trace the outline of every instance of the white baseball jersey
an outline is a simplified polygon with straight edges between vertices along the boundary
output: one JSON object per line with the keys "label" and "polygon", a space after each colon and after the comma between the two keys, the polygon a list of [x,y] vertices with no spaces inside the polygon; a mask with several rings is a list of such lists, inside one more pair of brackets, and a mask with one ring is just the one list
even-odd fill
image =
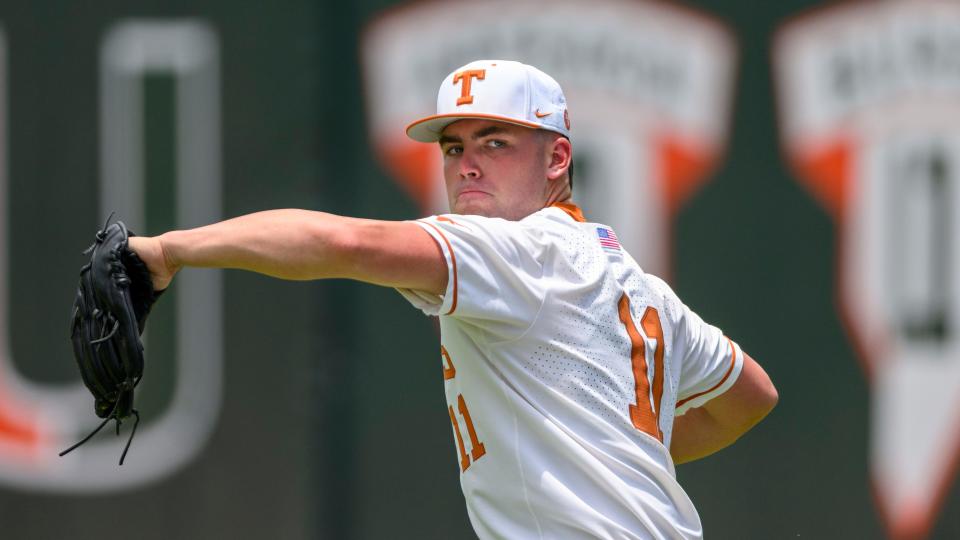
{"label": "white baseball jersey", "polygon": [[674,417],[724,392],[736,381],[743,363],[739,347],[687,308],[661,279],[645,273],[620,246],[613,231],[604,225],[585,222],[578,208],[567,203],[540,210],[520,221],[460,215],[436,216],[417,221],[440,245],[449,268],[448,286],[443,297],[412,290],[399,290],[409,301],[429,315],[440,315],[442,367],[448,408],[469,517],[480,538],[532,539],[617,538],[702,538],[701,522],[694,506],[676,480],[669,448]]}

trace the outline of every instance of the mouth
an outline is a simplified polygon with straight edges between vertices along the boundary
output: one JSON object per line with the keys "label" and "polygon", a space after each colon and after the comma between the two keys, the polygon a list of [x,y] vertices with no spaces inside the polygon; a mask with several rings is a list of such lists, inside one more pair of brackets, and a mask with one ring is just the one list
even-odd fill
{"label": "mouth", "polygon": [[472,198],[482,196],[488,196],[489,194],[483,191],[476,189],[466,189],[458,192],[458,199],[465,198]]}

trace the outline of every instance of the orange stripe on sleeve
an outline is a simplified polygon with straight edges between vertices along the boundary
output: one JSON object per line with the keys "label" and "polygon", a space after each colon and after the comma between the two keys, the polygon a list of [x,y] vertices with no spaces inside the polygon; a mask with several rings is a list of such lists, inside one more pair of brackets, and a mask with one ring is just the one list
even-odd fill
{"label": "orange stripe on sleeve", "polygon": [[457,266],[455,254],[451,244],[441,230],[433,224],[422,220],[421,222],[431,227],[440,235],[447,247],[449,252],[453,269],[453,290],[452,294],[453,298],[450,310],[445,315],[450,315],[455,311],[457,306],[458,284],[458,279]]}
{"label": "orange stripe on sleeve", "polygon": [[718,383],[708,390],[701,392],[677,402],[676,406],[679,407],[692,400],[715,391],[725,383],[733,371],[736,364],[736,349],[731,340],[727,338],[732,353],[730,365],[724,376]]}
{"label": "orange stripe on sleeve", "polygon": [[465,227],[459,223],[448,217],[444,216],[441,215],[436,217],[437,221],[442,221],[451,223],[451,224],[463,227]]}

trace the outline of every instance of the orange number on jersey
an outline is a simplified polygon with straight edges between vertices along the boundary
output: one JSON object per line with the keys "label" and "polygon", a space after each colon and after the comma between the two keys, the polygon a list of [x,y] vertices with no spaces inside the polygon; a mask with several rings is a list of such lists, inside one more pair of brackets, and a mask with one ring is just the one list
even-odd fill
{"label": "orange number on jersey", "polygon": [[[459,452],[461,471],[466,471],[471,463],[471,457],[474,462],[481,458],[486,453],[485,446],[479,439],[466,403],[461,393],[457,399],[457,408],[460,414],[464,418],[471,446],[471,453],[467,454],[461,430],[453,406],[448,406],[449,417],[453,426]],[[448,351],[441,344],[441,350],[444,380],[453,379],[456,375],[456,370]]]}
{"label": "orange number on jersey", "polygon": [[469,437],[470,437],[472,447],[471,450],[471,456],[474,462],[485,454],[485,447],[483,443],[479,441],[469,412],[464,399],[462,395],[458,395],[458,408],[466,423]]}
{"label": "orange number on jersey", "polygon": [[468,469],[471,463],[471,457],[474,462],[481,458],[486,452],[484,444],[480,442],[471,417],[465,401],[462,395],[458,395],[458,409],[465,422],[471,445],[471,451],[469,455],[466,452],[465,446],[458,421],[452,406],[448,406],[448,411],[451,422],[453,426],[459,451],[461,471],[464,472]]}
{"label": "orange number on jersey", "polygon": [[453,426],[461,459],[460,463],[462,472],[466,471],[470,464],[470,457],[467,455],[464,444],[459,425],[452,406],[448,406],[448,410],[451,422]]}
{"label": "orange number on jersey", "polygon": [[631,340],[631,362],[635,381],[636,403],[630,405],[629,410],[631,421],[636,428],[656,438],[662,442],[663,438],[659,425],[659,412],[663,389],[663,374],[664,339],[658,311],[652,307],[647,308],[641,320],[641,324],[646,335],[656,341],[656,347],[654,353],[654,378],[652,388],[649,381],[646,357],[646,343],[634,324],[627,295],[623,294],[619,302],[619,316]]}
{"label": "orange number on jersey", "polygon": [[441,344],[441,350],[443,370],[443,376],[444,380],[448,380],[454,378],[456,374],[456,370],[448,353],[445,348]]}

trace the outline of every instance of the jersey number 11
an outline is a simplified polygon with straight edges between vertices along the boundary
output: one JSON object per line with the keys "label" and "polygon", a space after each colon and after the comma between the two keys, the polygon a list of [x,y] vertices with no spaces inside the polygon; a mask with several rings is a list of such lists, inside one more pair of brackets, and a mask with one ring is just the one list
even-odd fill
{"label": "jersey number 11", "polygon": [[638,331],[631,314],[629,298],[624,292],[619,301],[619,316],[629,336],[631,344],[631,362],[635,382],[636,402],[629,406],[630,419],[637,429],[663,442],[663,436],[659,423],[660,404],[662,399],[664,378],[664,337],[659,315],[655,308],[647,307],[641,320],[644,333],[656,342],[653,358],[654,368],[652,386],[648,374],[646,341]]}

